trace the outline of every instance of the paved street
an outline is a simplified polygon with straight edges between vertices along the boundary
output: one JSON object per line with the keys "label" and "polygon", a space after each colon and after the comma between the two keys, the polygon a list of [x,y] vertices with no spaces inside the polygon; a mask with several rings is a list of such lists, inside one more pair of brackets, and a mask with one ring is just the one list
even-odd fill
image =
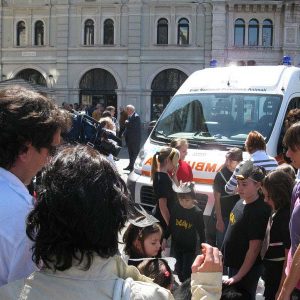
{"label": "paved street", "polygon": [[122,177],[125,182],[127,181],[127,176],[128,178],[129,171],[124,171],[123,168],[127,167],[129,163],[129,161],[127,147],[123,147],[120,152],[119,157],[118,155],[119,161],[116,161],[116,163],[118,170]]}

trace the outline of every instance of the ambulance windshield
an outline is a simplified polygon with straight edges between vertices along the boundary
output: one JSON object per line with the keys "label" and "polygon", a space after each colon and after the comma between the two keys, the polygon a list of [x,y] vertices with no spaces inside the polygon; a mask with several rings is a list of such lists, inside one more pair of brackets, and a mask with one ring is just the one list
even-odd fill
{"label": "ambulance windshield", "polygon": [[186,138],[192,143],[196,143],[206,144],[243,145],[250,130],[257,130],[264,136],[267,142],[272,130],[279,110],[282,99],[280,95],[252,94],[204,94],[179,95],[174,97],[161,116],[151,136],[155,140],[165,141],[174,138]]}

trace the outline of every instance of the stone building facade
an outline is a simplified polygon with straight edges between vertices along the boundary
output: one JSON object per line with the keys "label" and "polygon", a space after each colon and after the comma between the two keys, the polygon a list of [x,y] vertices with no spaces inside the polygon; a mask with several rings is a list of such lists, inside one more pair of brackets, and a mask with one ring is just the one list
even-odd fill
{"label": "stone building facade", "polygon": [[0,75],[2,79],[23,78],[47,86],[55,92],[57,102],[82,103],[90,104],[99,102],[105,105],[123,106],[129,103],[134,104],[145,122],[156,118],[180,85],[192,72],[209,66],[211,59],[216,59],[219,65],[237,64],[242,65],[279,64],[283,55],[292,55],[294,65],[300,64],[300,1],[212,0],[184,1],[172,0],[29,0],[2,0],[0,10]]}

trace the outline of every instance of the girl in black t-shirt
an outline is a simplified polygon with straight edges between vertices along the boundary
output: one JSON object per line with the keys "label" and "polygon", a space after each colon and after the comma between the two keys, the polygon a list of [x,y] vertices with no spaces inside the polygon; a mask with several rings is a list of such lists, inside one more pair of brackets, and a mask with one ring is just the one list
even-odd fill
{"label": "girl in black t-shirt", "polygon": [[164,231],[164,235],[167,236],[170,217],[170,212],[176,200],[176,196],[172,188],[172,180],[169,175],[170,173],[176,176],[176,172],[180,155],[179,151],[177,149],[169,147],[163,147],[160,151],[155,153],[152,161],[151,178],[153,181],[153,188],[156,199],[156,206],[154,212],[154,216],[159,220],[162,227]]}
{"label": "girl in black t-shirt", "polygon": [[262,183],[262,188],[266,203],[270,205],[272,213],[267,230],[262,252],[264,267],[264,272],[265,290],[264,294],[265,300],[273,300],[277,299],[276,295],[277,291],[280,291],[285,277],[285,270],[287,259],[287,254],[291,244],[289,232],[290,208],[290,201],[294,182],[290,175],[281,170],[275,170],[268,174]]}
{"label": "girl in black t-shirt", "polygon": [[182,183],[178,186],[173,185],[173,189],[177,193],[178,201],[175,205],[171,213],[170,220],[170,229],[172,245],[174,252],[174,256],[176,259],[176,270],[180,281],[183,282],[191,277],[191,267],[196,255],[197,239],[200,244],[205,242],[205,236],[203,214],[200,208],[195,205],[195,195],[192,183]]}
{"label": "girl in black t-shirt", "polygon": [[213,185],[213,192],[215,200],[216,229],[216,244],[219,249],[221,249],[222,245],[229,222],[229,216],[231,211],[239,199],[239,195],[228,195],[225,191],[225,185],[230,179],[237,165],[242,161],[243,157],[242,158],[243,153],[242,149],[236,148],[231,148],[226,154],[226,159],[224,164],[221,170],[216,174]]}

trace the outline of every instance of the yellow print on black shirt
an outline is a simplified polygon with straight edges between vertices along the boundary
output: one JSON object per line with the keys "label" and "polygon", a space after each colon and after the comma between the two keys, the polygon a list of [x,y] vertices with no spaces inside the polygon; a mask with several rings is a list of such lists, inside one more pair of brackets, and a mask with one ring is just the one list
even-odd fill
{"label": "yellow print on black shirt", "polygon": [[230,215],[230,224],[233,225],[236,221],[235,216],[233,212],[231,212]]}
{"label": "yellow print on black shirt", "polygon": [[183,228],[188,229],[192,228],[193,225],[187,221],[186,220],[178,219],[176,217],[176,226],[183,227]]}

